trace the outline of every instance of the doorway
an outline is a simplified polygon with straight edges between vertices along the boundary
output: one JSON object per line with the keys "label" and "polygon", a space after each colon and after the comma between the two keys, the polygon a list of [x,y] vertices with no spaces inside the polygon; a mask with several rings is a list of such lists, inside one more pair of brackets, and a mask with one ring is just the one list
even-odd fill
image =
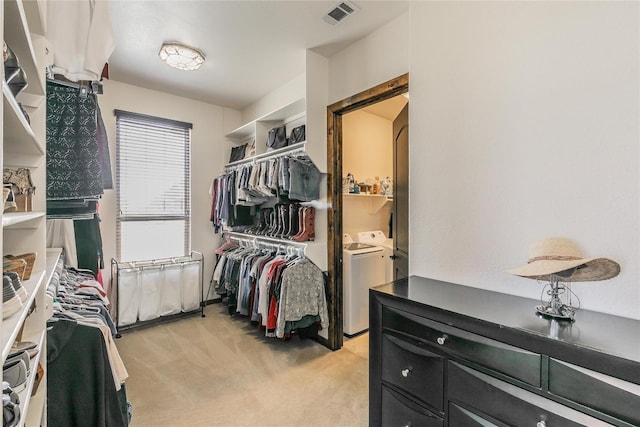
{"label": "doorway", "polygon": [[[409,92],[409,75],[405,74],[331,105],[327,107],[327,139],[328,191],[330,202],[328,213],[328,294],[329,323],[328,340],[329,348],[335,350],[341,348],[343,344],[343,311],[344,307],[343,294],[343,214],[343,177],[346,172],[343,168],[343,115],[395,97]],[[394,204],[403,202],[408,204],[408,200],[398,200],[394,197]],[[408,169],[397,171],[408,176]],[[406,191],[402,194],[409,195]]]}

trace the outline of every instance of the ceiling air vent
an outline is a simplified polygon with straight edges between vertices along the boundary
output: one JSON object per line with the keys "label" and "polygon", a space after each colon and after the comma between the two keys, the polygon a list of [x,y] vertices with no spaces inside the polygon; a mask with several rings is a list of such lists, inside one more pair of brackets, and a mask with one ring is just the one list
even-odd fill
{"label": "ceiling air vent", "polygon": [[332,25],[335,25],[350,15],[358,11],[360,9],[352,3],[347,1],[342,1],[325,15],[323,18],[324,21]]}

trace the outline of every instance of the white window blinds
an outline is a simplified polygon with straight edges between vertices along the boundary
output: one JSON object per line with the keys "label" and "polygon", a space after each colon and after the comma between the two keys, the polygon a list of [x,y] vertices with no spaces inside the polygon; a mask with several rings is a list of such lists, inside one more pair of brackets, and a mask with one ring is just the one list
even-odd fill
{"label": "white window blinds", "polygon": [[188,255],[190,251],[190,143],[191,124],[118,110],[116,110],[117,152],[117,201],[118,209],[117,232],[117,253],[120,261],[138,261]]}

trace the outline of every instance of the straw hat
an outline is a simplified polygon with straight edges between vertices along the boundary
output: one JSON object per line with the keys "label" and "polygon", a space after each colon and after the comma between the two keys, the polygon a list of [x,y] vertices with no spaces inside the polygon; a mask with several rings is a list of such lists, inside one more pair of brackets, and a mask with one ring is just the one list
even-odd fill
{"label": "straw hat", "polygon": [[524,266],[506,271],[517,276],[535,279],[548,280],[549,274],[556,274],[570,269],[577,268],[570,277],[563,279],[563,281],[579,282],[588,281],[599,281],[609,279],[618,275],[620,271],[619,263],[606,258],[584,258],[575,244],[568,239],[555,237],[543,239],[533,244],[530,249],[528,263]]}

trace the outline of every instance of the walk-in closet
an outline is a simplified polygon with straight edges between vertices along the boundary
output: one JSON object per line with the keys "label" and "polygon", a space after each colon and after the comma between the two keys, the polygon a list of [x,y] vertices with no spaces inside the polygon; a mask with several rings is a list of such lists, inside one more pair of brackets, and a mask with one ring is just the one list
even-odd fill
{"label": "walk-in closet", "polygon": [[348,426],[576,425],[639,426],[640,382],[640,242],[639,63],[640,3],[632,1],[453,2],[341,0],[193,0],[5,0],[0,3],[0,31],[3,47],[0,159],[3,171],[2,241],[3,279],[0,337],[2,351],[3,427]]}

